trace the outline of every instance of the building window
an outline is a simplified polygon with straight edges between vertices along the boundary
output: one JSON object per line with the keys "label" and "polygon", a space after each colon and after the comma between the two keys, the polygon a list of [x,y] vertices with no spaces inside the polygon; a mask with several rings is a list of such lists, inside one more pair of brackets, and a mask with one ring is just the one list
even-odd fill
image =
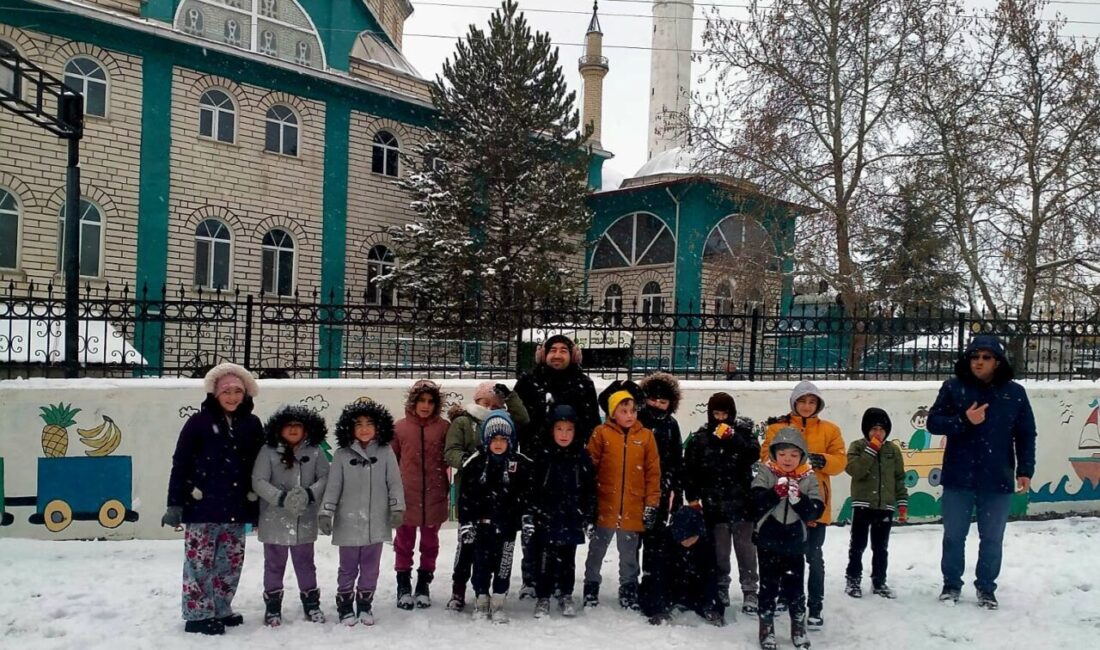
{"label": "building window", "polygon": [[266,17],[273,18],[277,18],[278,11],[277,0],[260,0],[260,15]]}
{"label": "building window", "polygon": [[[101,256],[103,225],[103,218],[100,209],[93,203],[82,198],[79,203],[80,222],[79,247],[79,274],[84,277],[98,277],[101,272]],[[58,270],[64,272],[65,246],[65,234],[66,206],[62,204],[59,214],[58,241]]]}
{"label": "building window", "polygon": [[266,119],[265,150],[271,152],[297,157],[299,140],[299,125],[298,118],[289,107],[282,105],[275,105],[267,110]]}
{"label": "building window", "polygon": [[644,323],[651,323],[656,321],[658,316],[662,313],[662,302],[661,289],[660,284],[654,281],[649,281],[643,288],[641,294],[641,303]]}
{"label": "building window", "polygon": [[235,142],[235,106],[229,95],[223,91],[216,89],[211,89],[204,92],[200,99],[199,136],[214,139],[221,142],[231,143]]}
{"label": "building window", "polygon": [[0,268],[7,269],[13,269],[18,268],[19,226],[21,211],[19,201],[13,193],[0,187]]}
{"label": "building window", "polygon": [[714,298],[714,314],[726,316],[733,314],[734,298],[733,287],[731,281],[721,281],[717,287]]}
{"label": "building window", "polygon": [[215,219],[207,219],[200,223],[195,234],[194,283],[199,288],[215,290],[219,289],[224,290],[229,288],[231,264],[231,232],[225,224]]}
{"label": "building window", "polygon": [[372,149],[372,172],[393,177],[398,177],[399,144],[396,137],[387,131],[379,131],[374,135]]}
{"label": "building window", "polygon": [[288,232],[276,228],[265,235],[262,242],[262,291],[280,296],[290,296],[293,292],[294,262],[294,241]]}
{"label": "building window", "polygon": [[387,275],[393,271],[395,266],[395,259],[392,251],[383,245],[375,245],[369,250],[368,257],[367,303],[371,305],[378,305],[389,306],[395,303],[396,291],[382,287],[379,281],[380,277]]}
{"label": "building window", "polygon": [[613,223],[599,238],[592,259],[591,269],[603,269],[672,263],[675,255],[675,241],[669,228],[657,216],[647,213],[636,213],[622,218]]}
{"label": "building window", "polygon": [[82,95],[84,99],[84,109],[85,115],[101,117],[106,117],[107,111],[108,81],[107,74],[101,65],[93,59],[81,56],[74,58],[67,63],[64,69],[64,83]]}
{"label": "building window", "polygon": [[302,41],[298,41],[296,45],[296,63],[305,66],[312,66],[312,47],[308,42]]}
{"label": "building window", "polygon": [[768,239],[768,235],[764,228],[754,219],[735,214],[726,217],[715,226],[709,234],[704,246],[704,257],[718,256],[741,256],[746,250],[755,252],[764,248]]}
{"label": "building window", "polygon": [[225,22],[223,33],[225,42],[231,45],[240,47],[243,43],[242,36],[239,24],[236,20],[230,19]]}
{"label": "building window", "polygon": [[193,35],[202,35],[204,31],[204,15],[198,8],[189,8],[186,13],[186,19],[182,30]]}
{"label": "building window", "polygon": [[269,30],[264,30],[260,35],[260,40],[258,46],[259,53],[270,56],[275,56],[277,53],[277,44],[276,37],[273,31]]}
{"label": "building window", "polygon": [[612,284],[605,289],[604,298],[604,308],[605,314],[609,322],[616,325],[622,324],[623,298],[623,291],[620,285],[616,284]]}
{"label": "building window", "polygon": [[3,64],[6,63],[14,67],[17,52],[13,46],[4,41],[0,40],[0,89],[16,96],[20,96],[21,82],[21,78],[17,76],[13,69]]}

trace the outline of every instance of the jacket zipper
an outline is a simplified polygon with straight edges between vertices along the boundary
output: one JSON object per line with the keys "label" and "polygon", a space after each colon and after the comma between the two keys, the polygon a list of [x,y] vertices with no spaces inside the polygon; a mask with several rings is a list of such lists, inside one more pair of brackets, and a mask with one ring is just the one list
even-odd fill
{"label": "jacket zipper", "polygon": [[620,497],[620,509],[618,518],[617,527],[621,527],[625,506],[625,486],[627,469],[626,467],[629,438],[629,432],[624,432],[623,439],[623,448],[622,475]]}
{"label": "jacket zipper", "polygon": [[[882,483],[881,453],[876,456],[876,469],[878,476],[878,503],[880,510],[883,504]],[[882,446],[885,447],[885,440]],[[881,450],[885,452],[885,448]]]}
{"label": "jacket zipper", "polygon": [[427,497],[426,480],[426,475],[427,471],[425,449],[425,430],[422,421],[420,425],[421,459],[421,468],[422,490],[421,498],[422,514],[421,525],[426,525],[426,501]]}

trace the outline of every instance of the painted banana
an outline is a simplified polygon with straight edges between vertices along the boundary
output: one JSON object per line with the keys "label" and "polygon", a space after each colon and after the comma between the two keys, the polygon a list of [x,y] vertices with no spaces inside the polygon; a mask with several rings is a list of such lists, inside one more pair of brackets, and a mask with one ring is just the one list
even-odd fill
{"label": "painted banana", "polygon": [[[77,430],[82,437],[82,442],[91,448],[84,453],[92,457],[102,457],[110,454],[117,449],[121,442],[122,434],[118,426],[109,416],[103,415],[104,423],[95,428],[87,430]],[[89,435],[85,436],[86,431]]]}
{"label": "painted banana", "polygon": [[85,439],[98,437],[107,425],[107,419],[104,417],[104,421],[96,427],[89,429],[82,429],[78,428],[77,431],[80,437]]}

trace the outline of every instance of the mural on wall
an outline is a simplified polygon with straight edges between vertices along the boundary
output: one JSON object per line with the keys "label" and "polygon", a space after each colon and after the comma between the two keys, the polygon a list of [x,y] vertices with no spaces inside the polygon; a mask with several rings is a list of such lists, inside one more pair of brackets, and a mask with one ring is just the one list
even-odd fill
{"label": "mural on wall", "polygon": [[[85,447],[83,456],[69,456],[70,428],[76,426],[76,416],[83,410],[61,402],[39,407],[39,416],[45,424],[41,429],[40,442],[43,455],[37,461],[37,495],[29,497],[10,497],[5,500],[3,490],[3,465],[0,459],[0,513],[9,505],[35,506],[35,512],[27,518],[30,523],[42,525],[52,533],[62,532],[74,521],[96,521],[105,528],[115,529],[125,521],[138,521],[138,513],[132,510],[132,458],[128,456],[111,456],[122,442],[123,432],[114,420],[106,414],[101,415],[101,422],[91,428],[76,428],[77,437]],[[15,519],[5,512],[3,522],[10,523]]]}
{"label": "mural on wall", "polygon": [[1081,483],[1076,491],[1071,493],[1068,488],[1071,478],[1068,473],[1059,480],[1055,488],[1052,481],[1032,492],[1032,501],[1039,503],[1049,503],[1100,500],[1100,398],[1094,398],[1088,405],[1088,414],[1079,430],[1072,426],[1073,414],[1071,408],[1063,403],[1064,409],[1063,414],[1065,418],[1062,423],[1077,432],[1076,453],[1067,459],[1072,470]]}

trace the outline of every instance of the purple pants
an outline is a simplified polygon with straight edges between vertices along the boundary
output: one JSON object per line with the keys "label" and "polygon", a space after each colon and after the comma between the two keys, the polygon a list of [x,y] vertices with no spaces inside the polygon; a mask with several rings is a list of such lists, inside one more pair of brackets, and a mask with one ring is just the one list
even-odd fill
{"label": "purple pants", "polygon": [[395,572],[410,571],[413,567],[413,553],[418,528],[420,532],[420,564],[419,569],[423,571],[434,572],[440,547],[439,538],[440,526],[414,526],[402,525],[397,528],[393,544],[395,551]]}
{"label": "purple pants", "polygon": [[350,592],[356,588],[360,591],[372,592],[376,590],[378,579],[380,562],[383,544],[379,543],[363,546],[340,546],[337,590],[339,594]]}
{"label": "purple pants", "polygon": [[273,544],[264,544],[264,592],[282,591],[286,565],[289,557],[293,564],[299,590],[303,592],[312,590],[317,588],[316,569],[314,559],[314,543],[306,543],[292,546]]}

